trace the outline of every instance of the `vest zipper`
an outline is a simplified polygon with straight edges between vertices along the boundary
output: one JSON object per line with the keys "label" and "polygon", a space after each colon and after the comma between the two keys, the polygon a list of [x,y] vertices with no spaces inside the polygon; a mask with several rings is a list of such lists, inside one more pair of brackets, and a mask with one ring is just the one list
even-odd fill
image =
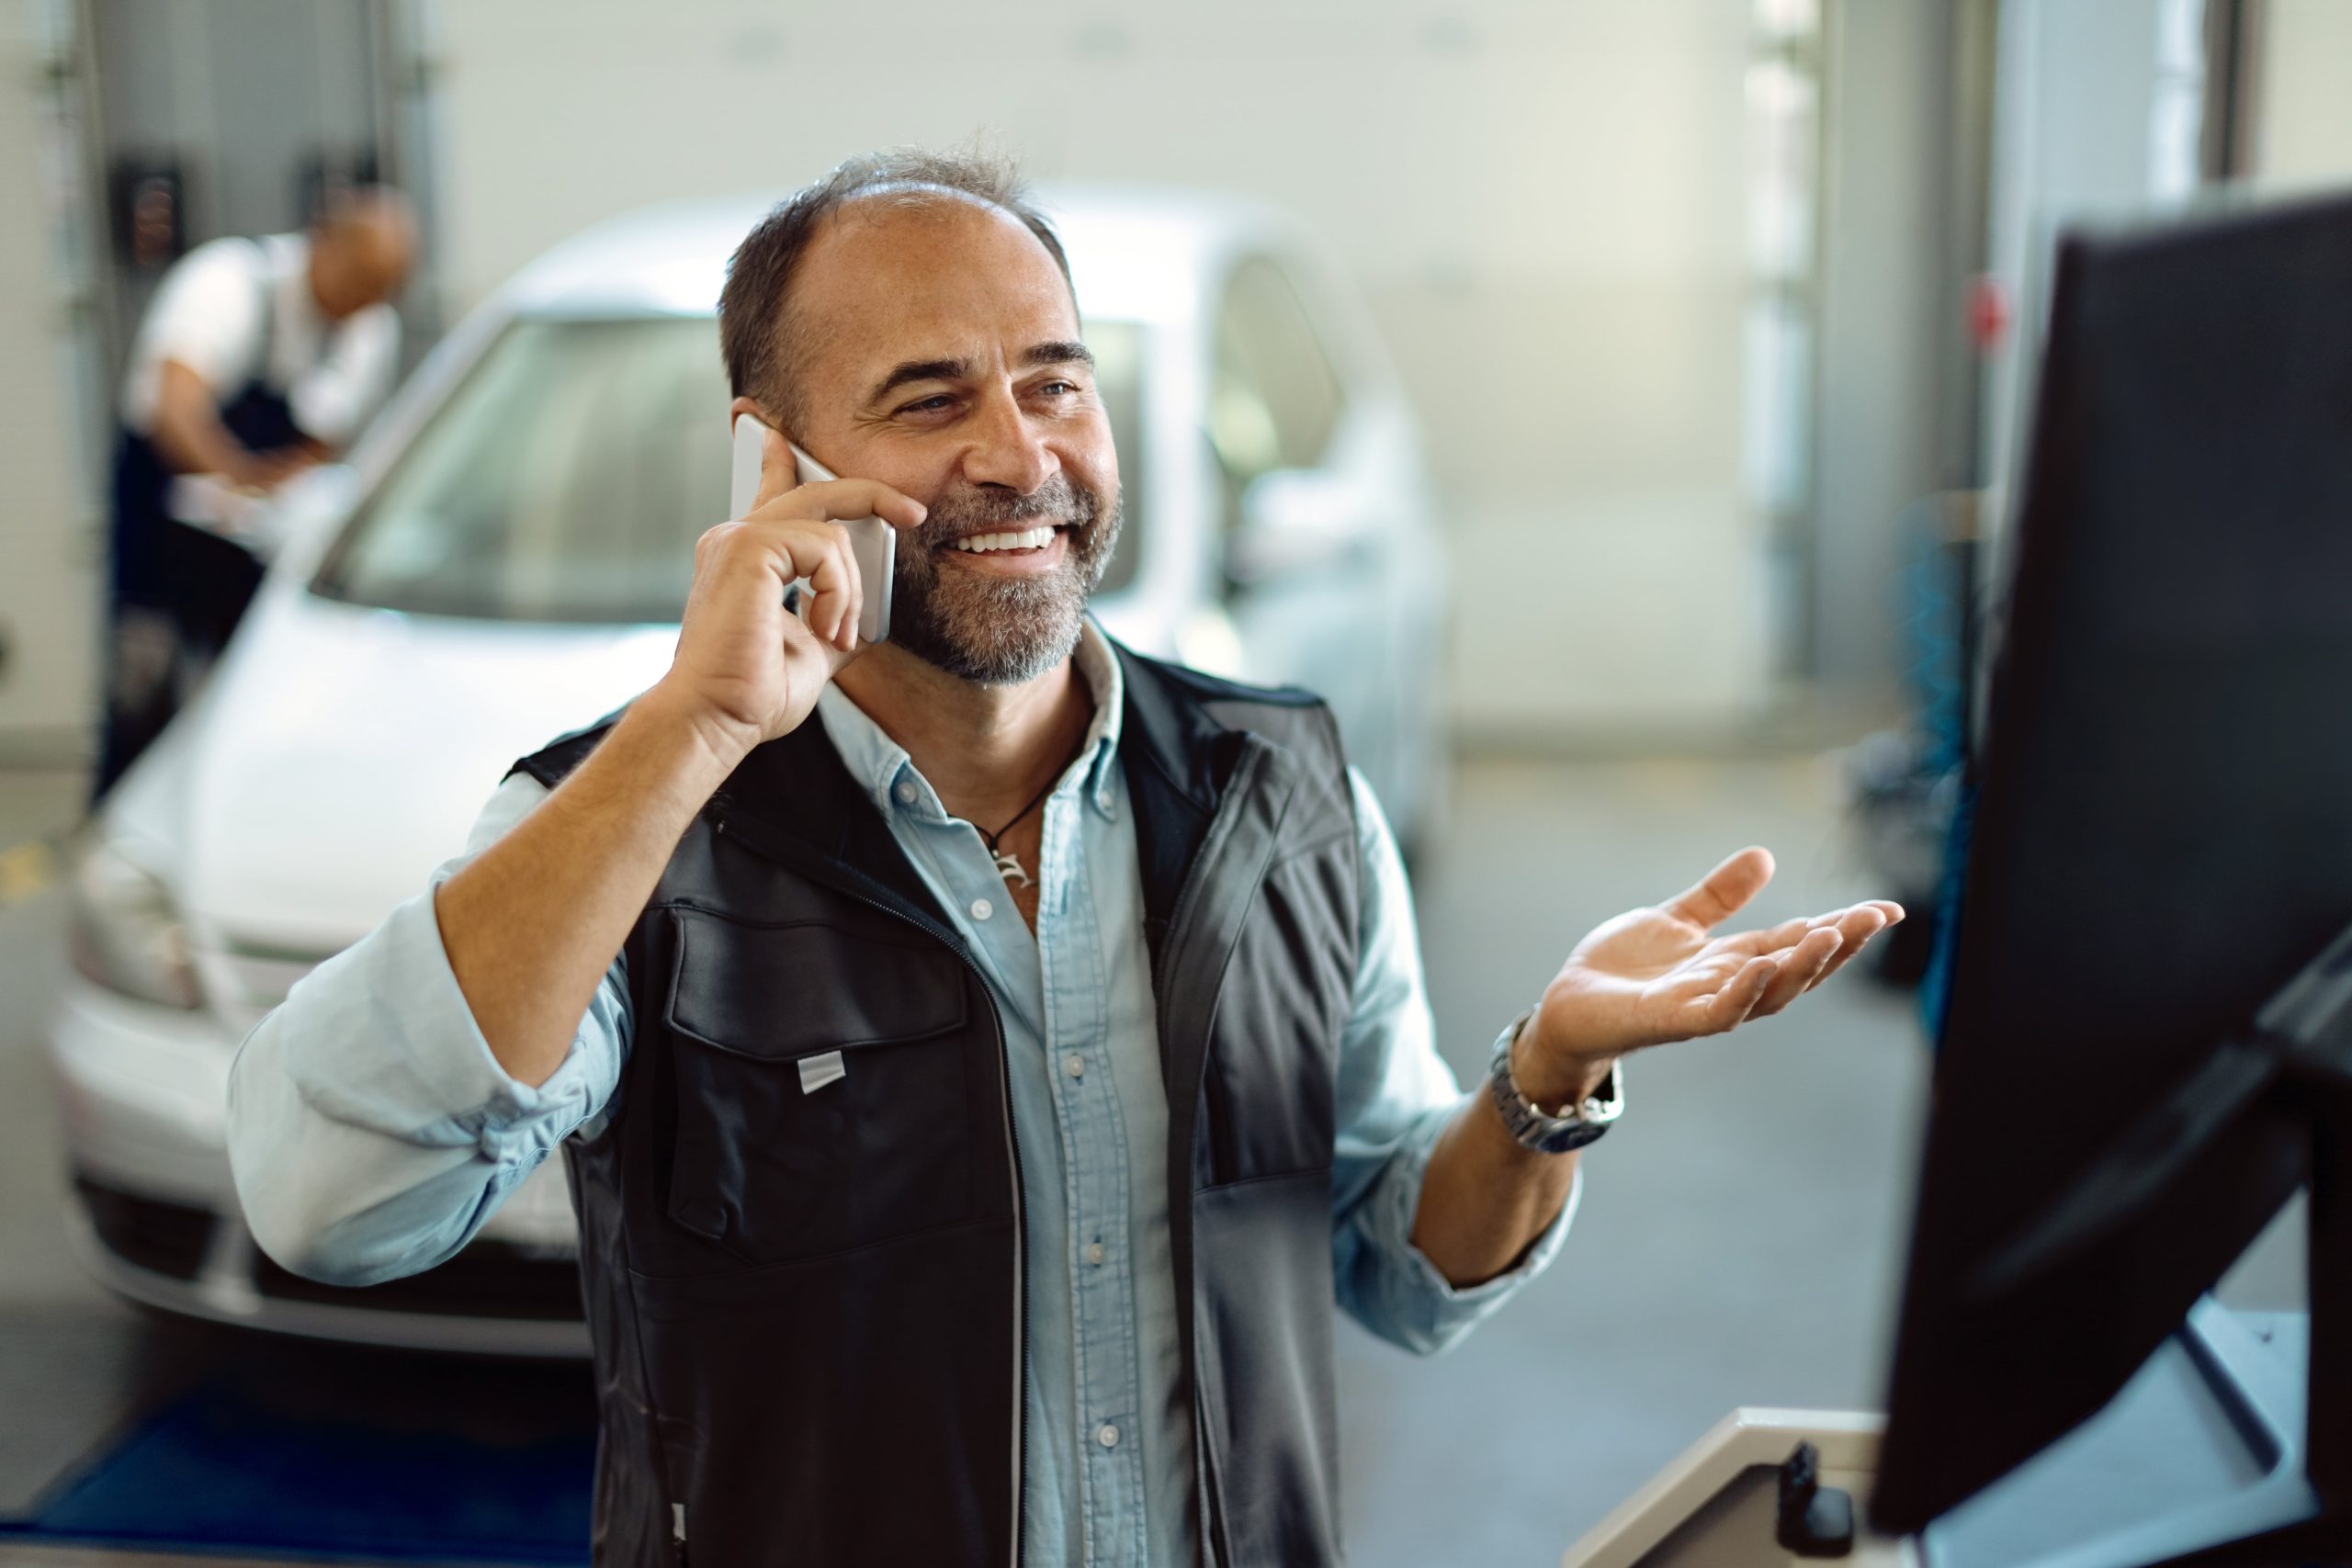
{"label": "vest zipper", "polygon": [[[1006,1568],[1021,1568],[1025,1528],[1023,1514],[1027,1472],[1024,1413],[1029,1320],[1025,1289],[1025,1188],[1018,1138],[1010,1100],[1009,1065],[1005,1060],[1001,1016],[998,1020],[1001,1117],[1012,1165],[1015,1225],[1015,1262],[1013,1290],[1016,1309],[1012,1438],[1015,1459],[1012,1495],[1012,1551]],[[987,979],[953,932],[927,919],[833,883],[826,884],[851,899],[927,933],[945,946],[987,992]],[[724,835],[729,826],[724,815],[713,821],[714,831]]]}

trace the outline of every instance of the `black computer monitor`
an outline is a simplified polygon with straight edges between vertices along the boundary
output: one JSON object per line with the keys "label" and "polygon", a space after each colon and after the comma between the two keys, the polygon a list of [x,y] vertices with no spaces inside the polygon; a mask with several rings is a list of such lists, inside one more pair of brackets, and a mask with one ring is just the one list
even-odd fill
{"label": "black computer monitor", "polygon": [[[2317,1219],[2352,1253],[2352,1187],[2327,1136],[2344,1122],[2342,1020],[2327,1021],[2347,977],[2309,968],[2352,923],[2352,199],[2336,198],[2132,232],[2069,235],[2061,243],[2013,556],[2014,573],[1966,827],[1965,861],[1873,1520],[1885,1530],[1918,1530],[2106,1405],[2322,1161]],[[2314,1405],[2313,1465],[2333,1472],[2307,1513],[2344,1507],[2352,1387],[2344,1384],[2346,1258],[2312,1258],[2314,1376],[2338,1380]],[[2300,973],[2307,986],[2295,1006],[2256,1016]]]}

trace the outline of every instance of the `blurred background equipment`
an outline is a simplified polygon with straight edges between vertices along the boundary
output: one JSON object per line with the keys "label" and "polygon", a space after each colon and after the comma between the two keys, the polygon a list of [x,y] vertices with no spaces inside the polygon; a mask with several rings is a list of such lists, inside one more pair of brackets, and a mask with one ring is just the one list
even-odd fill
{"label": "blurred background equipment", "polygon": [[[559,1181],[528,1185],[466,1258],[363,1302],[274,1272],[244,1243],[218,1167],[220,1077],[241,1028],[447,853],[504,763],[662,667],[685,540],[723,505],[724,401],[707,319],[730,207],[878,144],[989,140],[1020,157],[1097,249],[1079,278],[1133,491],[1114,626],[1209,666],[1326,687],[1417,855],[1415,886],[1440,1035],[1463,1079],[1577,933],[1755,840],[1781,859],[1763,917],[1894,892],[1924,940],[1959,783],[1975,649],[1998,635],[1984,588],[2005,568],[2014,452],[2048,308],[2051,235],[2070,218],[2352,177],[2352,11],[2333,0],[1384,0],[1069,8],[920,0],[885,11],[697,0],[27,0],[0,13],[0,1535],[483,1562],[582,1561],[571,1515],[497,1512],[582,1450],[567,1204]],[[1579,1212],[1578,1258],[1439,1366],[1412,1365],[1341,1331],[1348,1531],[1363,1563],[1545,1561],[1736,1403],[1878,1404],[1925,1060],[1910,1048],[1914,999],[1844,984],[1798,1031],[1649,1068],[1657,1120],[1613,1141]],[[402,387],[349,454],[283,487],[253,521],[285,550],[218,667],[78,835],[103,711],[108,468],[136,333],[169,269],[211,242],[303,231],[328,192],[378,182],[415,204],[421,262],[400,298]],[[197,1317],[347,1339],[553,1353],[494,1380],[449,1359],[201,1331]],[[2301,1301],[2292,1210],[2223,1292],[2237,1304]],[[86,1280],[77,1258],[116,1286],[197,1318],[136,1316]],[[797,112],[838,81],[859,82],[858,114]]]}

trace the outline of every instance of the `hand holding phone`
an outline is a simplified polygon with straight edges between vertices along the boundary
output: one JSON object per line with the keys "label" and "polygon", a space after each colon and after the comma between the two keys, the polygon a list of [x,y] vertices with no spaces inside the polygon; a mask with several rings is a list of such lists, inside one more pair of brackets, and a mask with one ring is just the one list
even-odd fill
{"label": "hand holding phone", "polygon": [[[860,620],[866,620],[866,581],[888,587],[894,560],[887,555],[862,568],[853,536],[837,520],[874,513],[893,527],[918,528],[927,514],[922,503],[879,481],[852,479],[804,484],[784,438],[748,424],[735,433],[751,490],[736,489],[736,518],[706,529],[695,544],[694,570],[670,671],[642,696],[646,711],[679,719],[714,755],[739,754],[792,730],[808,717],[823,689],[859,651]],[[796,581],[808,586],[797,604],[791,589]]]}
{"label": "hand holding phone", "polygon": [[[849,534],[864,597],[857,631],[865,643],[888,640],[895,571],[896,529],[876,515],[837,523]],[[740,520],[753,508],[759,491],[765,437],[770,428],[751,414],[739,414],[734,423],[729,516]],[[796,444],[786,443],[797,467],[799,483],[829,482],[839,478]]]}

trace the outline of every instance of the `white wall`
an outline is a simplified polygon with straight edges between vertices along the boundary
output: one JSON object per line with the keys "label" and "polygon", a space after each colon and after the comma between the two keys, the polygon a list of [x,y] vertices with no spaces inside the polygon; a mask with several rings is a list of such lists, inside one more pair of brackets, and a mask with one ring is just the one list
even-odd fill
{"label": "white wall", "polygon": [[1990,220],[1991,271],[2017,306],[2017,322],[1988,367],[1985,420],[1986,473],[1996,484],[2010,480],[2030,406],[2032,370],[2040,347],[2039,312],[2046,310],[2052,241],[2060,226],[2071,220],[2140,216],[2177,203],[2194,191],[2202,96],[2202,0],[2004,0],[2001,14]]}
{"label": "white wall", "polygon": [[1952,130],[1950,7],[1916,0],[1893,6],[1853,0],[1829,12],[1828,124],[1824,171],[1818,406],[1815,461],[1812,662],[1824,689],[1851,703],[1884,694],[1910,656],[1899,644],[1898,574],[1913,547],[1899,524],[1906,505],[1937,487],[1937,358],[1957,320],[1961,303],[1940,292],[1945,268],[1939,247],[1962,240],[1945,231],[1949,173],[1943,142]]}
{"label": "white wall", "polygon": [[661,198],[798,184],[852,152],[899,142],[956,143],[986,131],[1040,176],[1109,177],[1243,189],[1288,204],[1336,241],[1375,307],[1427,422],[1462,582],[1456,713],[1468,730],[1536,741],[1595,728],[1682,732],[1752,714],[1765,687],[1758,528],[1738,496],[1745,0],[1469,0],[1442,9],[1401,0],[1211,0],[1080,13],[1046,0],[911,0],[888,8],[707,0],[503,0],[497,5],[444,3],[434,15],[448,284],[463,306],[548,243],[596,218]]}
{"label": "white wall", "polygon": [[0,473],[6,497],[0,535],[0,761],[65,761],[85,747],[95,710],[95,632],[100,521],[81,481],[82,450],[76,443],[76,390],[57,245],[64,223],[45,169],[54,169],[35,8],[28,0],[0,5],[0,211],[11,214],[0,235]]}
{"label": "white wall", "polygon": [[2254,175],[2263,185],[2281,187],[2352,182],[2352,6],[2342,0],[2269,0],[2262,11],[2254,78],[2256,102],[2252,145]]}

